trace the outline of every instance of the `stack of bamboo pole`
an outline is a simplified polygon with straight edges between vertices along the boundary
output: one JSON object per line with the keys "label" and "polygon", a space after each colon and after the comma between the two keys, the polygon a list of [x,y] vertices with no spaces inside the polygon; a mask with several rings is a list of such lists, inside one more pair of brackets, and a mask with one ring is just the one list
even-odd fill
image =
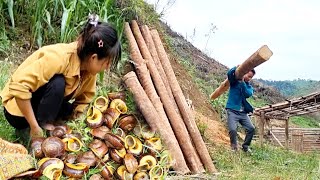
{"label": "stack of bamboo pole", "polygon": [[160,134],[166,146],[169,150],[174,161],[173,167],[179,174],[185,174],[190,172],[195,173],[203,173],[205,168],[210,174],[216,172],[216,170],[193,117],[180,87],[174,73],[167,55],[165,51],[157,30],[151,30],[146,26],[139,27],[136,21],[131,21],[131,28],[129,23],[125,23],[125,33],[129,43],[130,53],[131,59],[133,60],[136,72],[130,72],[123,77],[125,84],[133,94],[136,103],[144,117],[150,126]]}

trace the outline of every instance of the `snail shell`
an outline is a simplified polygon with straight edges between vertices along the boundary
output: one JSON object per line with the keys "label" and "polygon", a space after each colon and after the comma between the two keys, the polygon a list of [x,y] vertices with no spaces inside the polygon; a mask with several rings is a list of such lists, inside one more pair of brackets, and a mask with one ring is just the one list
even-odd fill
{"label": "snail shell", "polygon": [[45,156],[45,157],[49,157],[53,158],[61,156],[65,153],[65,148],[64,144],[60,138],[56,137],[48,137],[42,142],[41,147],[42,150]]}
{"label": "snail shell", "polygon": [[100,158],[101,158],[108,152],[108,148],[106,144],[102,141],[97,139],[94,139],[89,145],[89,147],[93,152],[95,154]]}
{"label": "snail shell", "polygon": [[117,129],[116,127],[115,132],[114,134],[124,139],[126,137],[126,133],[122,130],[124,129],[118,128]]}
{"label": "snail shell", "polygon": [[79,151],[82,147],[83,146],[81,141],[76,137],[74,136],[70,136],[72,137],[65,138],[62,140],[65,144],[65,150],[73,152],[75,152]]}
{"label": "snail shell", "polygon": [[101,139],[104,139],[105,135],[109,132],[111,131],[108,127],[104,126],[99,126],[101,127],[95,128],[90,130],[90,133],[95,137],[97,137]]}
{"label": "snail shell", "polygon": [[101,111],[93,106],[92,106],[88,109],[87,114],[86,122],[87,124],[90,128],[96,128],[100,127],[103,123],[103,117]]}
{"label": "snail shell", "polygon": [[124,147],[124,143],[122,139],[116,135],[115,135],[111,133],[107,133],[105,136],[105,138],[104,138],[106,143],[108,147],[117,149],[118,150],[123,149]]}
{"label": "snail shell", "polygon": [[45,139],[44,137],[36,137],[38,138],[33,138],[31,142],[31,150],[33,154],[34,152],[34,156],[37,158],[41,158],[44,157],[44,153],[42,151],[41,145]]}
{"label": "snail shell", "polygon": [[134,129],[137,124],[137,120],[136,120],[135,116],[131,115],[123,115],[125,116],[121,116],[119,119],[118,123],[121,129],[123,129],[125,131],[130,131]]}
{"label": "snail shell", "polygon": [[145,155],[140,159],[139,164],[139,166],[142,166],[147,165],[147,170],[149,170],[154,167],[157,163],[157,161],[155,157],[151,155]]}
{"label": "snail shell", "polygon": [[139,139],[130,135],[128,135],[127,137],[126,135],[125,142],[125,147],[129,150],[127,151],[135,155],[140,155],[142,151],[143,148],[142,143]]}
{"label": "snail shell", "polygon": [[71,130],[67,125],[63,124],[65,125],[61,125],[55,126],[53,130],[51,131],[50,132],[50,136],[53,136],[61,138],[67,134],[71,133]]}
{"label": "snail shell", "polygon": [[125,149],[119,150],[119,151],[115,149],[111,149],[110,151],[110,155],[112,159],[116,162],[120,164],[122,163],[124,156],[125,158],[126,151]]}
{"label": "snail shell", "polygon": [[145,125],[141,127],[141,134],[144,139],[149,139],[154,137],[155,133],[155,131],[154,131],[149,127],[151,126]]}
{"label": "snail shell", "polygon": [[117,109],[113,108],[109,108],[104,112],[103,116],[103,120],[107,126],[107,127],[111,129],[113,126],[115,122],[118,118],[120,116],[120,112]]}
{"label": "snail shell", "polygon": [[84,163],[91,167],[96,165],[97,161],[97,159],[93,152],[92,151],[88,151],[86,152],[85,152],[79,155],[77,159],[77,162],[82,163]]}
{"label": "snail shell", "polygon": [[112,100],[110,104],[110,108],[114,108],[118,110],[121,114],[125,114],[127,111],[127,107],[125,102],[120,99],[116,99]]}
{"label": "snail shell", "polygon": [[67,176],[73,178],[82,178],[84,175],[89,169],[87,165],[88,164],[82,163],[73,164],[69,163],[66,163],[64,169],[63,168],[63,173]]}
{"label": "snail shell", "polygon": [[64,157],[64,162],[67,163],[71,163],[71,164],[75,163],[76,159],[77,159],[77,155],[75,154],[67,154],[65,158]]}
{"label": "snail shell", "polygon": [[109,98],[109,99],[113,100],[116,99],[120,99],[124,101],[125,101],[126,97],[126,95],[124,91],[119,91],[121,92],[112,92],[107,94]]}
{"label": "snail shell", "polygon": [[61,175],[62,175],[62,171],[64,167],[64,165],[63,161],[57,158],[43,158],[37,163],[39,168],[38,172],[34,175],[37,176],[35,177],[43,175],[50,179],[60,179]]}
{"label": "snail shell", "polygon": [[100,96],[96,98],[94,102],[94,106],[102,112],[104,112],[108,107],[109,101],[106,97],[102,96]]}
{"label": "snail shell", "polygon": [[133,179],[136,180],[149,180],[149,175],[145,172],[139,172],[135,174]]}
{"label": "snail shell", "polygon": [[116,177],[117,175],[118,179],[126,179],[124,178],[125,172],[127,172],[127,170],[125,166],[126,165],[122,165],[118,167],[116,173]]}
{"label": "snail shell", "polygon": [[108,180],[112,180],[113,178],[114,171],[115,171],[112,166],[104,166],[102,169],[102,171],[100,173],[104,179]]}
{"label": "snail shell", "polygon": [[133,173],[132,174],[136,172],[138,168],[138,162],[136,158],[130,153],[127,153],[125,156],[123,162],[124,160],[124,164],[129,173]]}

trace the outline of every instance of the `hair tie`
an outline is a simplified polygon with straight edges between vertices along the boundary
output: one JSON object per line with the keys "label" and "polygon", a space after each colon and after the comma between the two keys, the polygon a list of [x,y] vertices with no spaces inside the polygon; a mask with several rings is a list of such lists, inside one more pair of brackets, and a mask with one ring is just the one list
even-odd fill
{"label": "hair tie", "polygon": [[102,40],[101,39],[98,43],[98,47],[101,48],[99,47],[103,47],[104,44]]}
{"label": "hair tie", "polygon": [[99,16],[98,15],[89,13],[88,20],[89,18],[89,23],[94,26],[96,27],[99,21]]}

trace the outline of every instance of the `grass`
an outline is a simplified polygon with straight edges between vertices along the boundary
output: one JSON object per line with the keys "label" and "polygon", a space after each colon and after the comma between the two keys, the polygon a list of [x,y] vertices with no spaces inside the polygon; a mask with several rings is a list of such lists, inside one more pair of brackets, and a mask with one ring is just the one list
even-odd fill
{"label": "grass", "polygon": [[290,118],[290,122],[302,128],[319,128],[319,125],[320,121],[315,119],[315,118],[308,116],[295,116]]}
{"label": "grass", "polygon": [[[9,124],[5,118],[3,112],[3,106],[1,106],[0,111],[0,138],[2,138],[9,141],[15,141],[16,139],[14,128],[11,126]],[[2,90],[9,77],[12,68],[11,64],[5,61],[0,61],[0,73],[1,71],[0,78],[0,89]],[[1,101],[0,104],[2,104]]]}
{"label": "grass", "polygon": [[261,148],[257,146],[253,145],[253,152],[251,156],[242,152],[233,152],[226,150],[222,147],[217,148],[212,155],[215,160],[217,168],[221,174],[220,174],[218,179],[288,179],[320,179],[320,165],[319,154],[300,154],[288,151],[283,149],[277,148],[273,146],[267,145]]}

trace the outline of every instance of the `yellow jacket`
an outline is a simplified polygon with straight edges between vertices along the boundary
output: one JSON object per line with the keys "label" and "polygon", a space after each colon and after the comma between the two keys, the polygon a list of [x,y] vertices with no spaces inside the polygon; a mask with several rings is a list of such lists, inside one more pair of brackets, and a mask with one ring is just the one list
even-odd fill
{"label": "yellow jacket", "polygon": [[65,97],[74,92],[72,99],[75,99],[75,112],[83,112],[86,107],[91,101],[95,95],[96,81],[96,76],[87,73],[81,76],[80,75],[80,60],[77,54],[77,43],[74,42],[69,44],[56,44],[43,47],[36,51],[25,60],[16,70],[6,84],[0,95],[1,96],[3,105],[10,114],[18,116],[23,116],[16,103],[15,97],[23,99],[31,99],[32,95],[38,88],[45,84],[56,74],[63,74],[66,82],[65,93]]}

